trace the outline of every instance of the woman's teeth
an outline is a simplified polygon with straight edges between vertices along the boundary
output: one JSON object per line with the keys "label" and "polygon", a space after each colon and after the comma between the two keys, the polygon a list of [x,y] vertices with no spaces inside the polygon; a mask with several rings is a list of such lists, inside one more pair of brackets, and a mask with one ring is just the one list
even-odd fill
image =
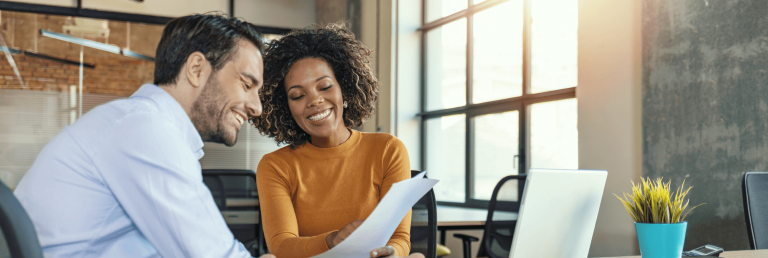
{"label": "woman's teeth", "polygon": [[327,117],[331,114],[331,109],[329,109],[325,110],[325,111],[312,116],[306,118],[312,121],[318,121],[323,119]]}

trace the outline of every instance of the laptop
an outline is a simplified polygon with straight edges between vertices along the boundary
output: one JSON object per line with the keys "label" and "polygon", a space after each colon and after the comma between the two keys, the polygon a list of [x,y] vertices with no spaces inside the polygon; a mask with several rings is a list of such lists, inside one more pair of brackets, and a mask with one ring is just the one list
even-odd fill
{"label": "laptop", "polygon": [[581,170],[531,169],[527,177],[522,199],[509,258],[554,258],[573,257],[586,258],[588,254],[607,176],[607,171]]}

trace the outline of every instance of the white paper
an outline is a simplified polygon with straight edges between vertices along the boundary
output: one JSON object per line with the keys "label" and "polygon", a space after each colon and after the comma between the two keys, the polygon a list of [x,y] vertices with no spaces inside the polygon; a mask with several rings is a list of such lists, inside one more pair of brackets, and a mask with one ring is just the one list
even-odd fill
{"label": "white paper", "polygon": [[370,257],[370,252],[376,248],[384,247],[398,226],[412,206],[438,182],[438,180],[430,179],[423,179],[425,171],[412,178],[393,184],[390,189],[371,214],[365,220],[349,237],[329,251],[313,257],[314,258],[366,258]]}

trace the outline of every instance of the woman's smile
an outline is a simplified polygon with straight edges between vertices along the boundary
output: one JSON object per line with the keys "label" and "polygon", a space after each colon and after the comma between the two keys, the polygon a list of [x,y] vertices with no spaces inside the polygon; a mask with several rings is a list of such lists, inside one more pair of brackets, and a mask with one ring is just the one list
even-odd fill
{"label": "woman's smile", "polygon": [[323,111],[317,113],[313,115],[307,117],[307,119],[313,122],[321,122],[327,118],[332,114],[333,108],[330,108]]}

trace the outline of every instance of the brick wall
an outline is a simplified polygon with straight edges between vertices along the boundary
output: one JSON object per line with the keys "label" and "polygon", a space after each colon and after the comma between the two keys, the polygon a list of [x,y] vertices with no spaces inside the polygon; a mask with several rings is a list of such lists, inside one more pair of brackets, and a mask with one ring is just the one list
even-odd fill
{"label": "brick wall", "polygon": [[[153,81],[154,63],[86,47],[83,47],[83,63],[94,64],[95,68],[83,68],[83,92],[124,96],[130,96],[141,84]],[[62,16],[2,11],[0,18],[0,33],[9,47],[14,47],[72,61],[79,62],[81,46],[79,45],[41,36],[38,30],[43,29],[63,34],[63,26],[69,22],[66,16]],[[58,91],[68,91],[70,85],[79,85],[79,66],[73,65],[18,54],[12,56],[28,90]],[[110,33],[108,38],[85,38],[92,40],[117,46],[150,56],[154,56],[156,47],[160,39],[163,26],[124,22],[108,21]],[[0,61],[0,89],[18,89],[22,88],[6,58],[2,57]]]}

